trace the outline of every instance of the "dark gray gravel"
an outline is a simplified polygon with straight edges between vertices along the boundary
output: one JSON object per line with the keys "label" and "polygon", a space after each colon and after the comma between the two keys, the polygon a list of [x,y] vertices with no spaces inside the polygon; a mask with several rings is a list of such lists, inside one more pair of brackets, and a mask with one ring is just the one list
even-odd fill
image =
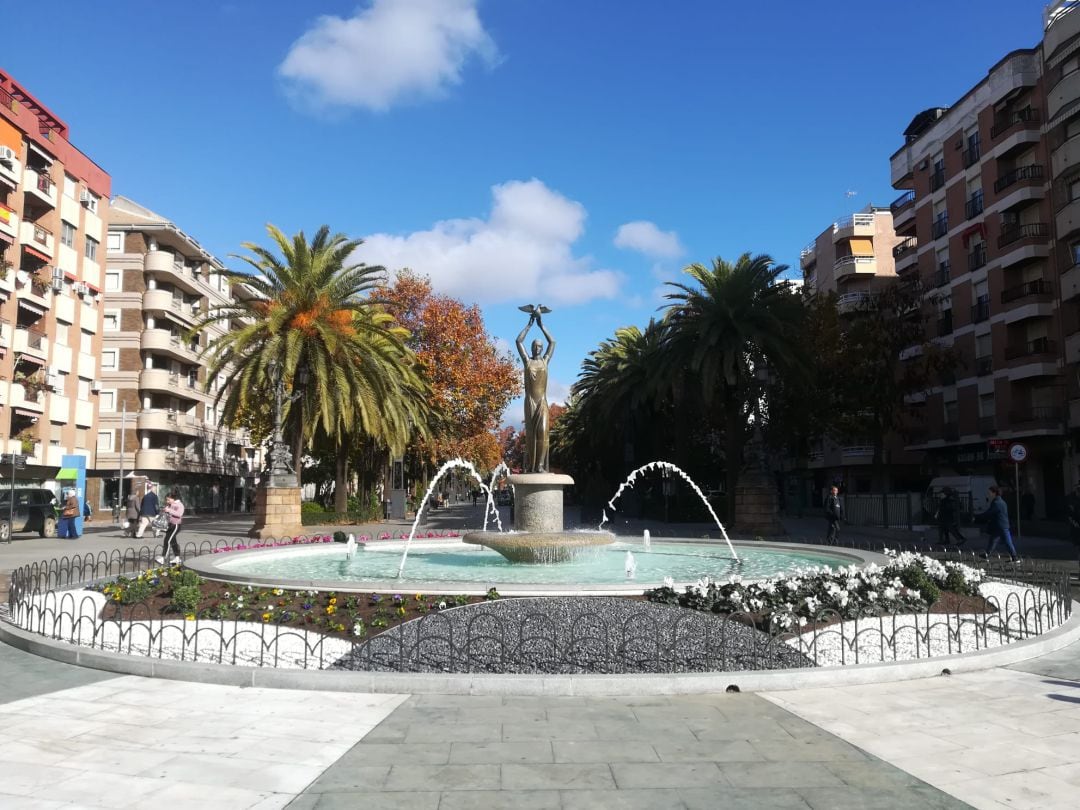
{"label": "dark gray gravel", "polygon": [[416,672],[580,673],[667,673],[799,668],[813,666],[809,659],[786,644],[740,622],[682,608],[611,597],[550,597],[507,599],[456,608],[408,622],[356,646],[353,652],[333,665],[337,669]]}

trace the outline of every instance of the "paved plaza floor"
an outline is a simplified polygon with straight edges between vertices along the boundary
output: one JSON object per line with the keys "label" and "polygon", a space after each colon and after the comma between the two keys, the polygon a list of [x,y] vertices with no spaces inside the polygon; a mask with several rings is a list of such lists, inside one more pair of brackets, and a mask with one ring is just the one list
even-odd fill
{"label": "paved plaza floor", "polygon": [[[411,810],[581,808],[1074,808],[1080,795],[1080,648],[1080,644],[1009,668],[900,683],[768,693],[667,697],[607,698],[409,695],[405,678],[399,695],[242,688],[122,676],[51,662],[0,644],[0,808],[110,807],[259,808],[407,807]],[[26,539],[0,548],[0,569],[70,551],[104,550],[132,543],[99,526],[80,541]],[[243,519],[193,521],[186,529],[189,540],[242,535]],[[438,525],[450,526],[455,510],[445,510]]]}

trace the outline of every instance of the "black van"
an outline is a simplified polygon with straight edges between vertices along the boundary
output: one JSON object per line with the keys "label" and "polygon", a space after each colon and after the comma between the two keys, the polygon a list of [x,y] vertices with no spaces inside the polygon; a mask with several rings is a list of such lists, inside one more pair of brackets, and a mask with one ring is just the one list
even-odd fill
{"label": "black van", "polygon": [[[41,488],[17,488],[13,490],[5,488],[0,490],[0,541],[9,541],[13,532],[36,532],[42,537],[57,537],[57,528],[56,499],[51,491]],[[11,505],[14,494],[14,510]]]}

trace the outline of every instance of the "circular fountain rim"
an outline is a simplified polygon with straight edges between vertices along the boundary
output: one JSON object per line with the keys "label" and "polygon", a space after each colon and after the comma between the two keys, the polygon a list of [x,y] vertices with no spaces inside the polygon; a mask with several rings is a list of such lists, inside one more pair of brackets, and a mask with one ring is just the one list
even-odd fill
{"label": "circular fountain rim", "polygon": [[[419,580],[314,580],[259,576],[227,572],[219,564],[257,554],[269,556],[319,556],[344,553],[344,544],[335,543],[315,546],[289,546],[249,549],[221,554],[202,555],[185,561],[184,565],[208,580],[260,587],[278,587],[293,590],[309,589],[347,593],[387,593],[416,592],[431,595],[483,595],[492,587],[503,597],[536,596],[640,596],[644,590],[659,587],[664,583],[641,580],[629,580],[615,584],[531,583],[500,583],[496,581],[477,583],[426,582]],[[881,553],[813,544],[769,541],[731,541],[740,548],[764,548],[785,551],[799,551],[826,555],[856,566],[885,563],[889,559]],[[413,549],[467,547],[461,540],[452,541],[443,538],[435,540],[413,540]],[[667,544],[700,544],[704,538],[653,538],[651,542]],[[378,552],[400,550],[405,541],[379,541]],[[674,584],[678,590],[695,581],[681,581]],[[616,542],[638,539],[616,536]]]}

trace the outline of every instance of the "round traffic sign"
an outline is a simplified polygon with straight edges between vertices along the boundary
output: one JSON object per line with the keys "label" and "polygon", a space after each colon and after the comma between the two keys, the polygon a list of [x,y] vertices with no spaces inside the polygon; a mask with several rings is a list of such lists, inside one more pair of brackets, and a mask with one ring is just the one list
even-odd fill
{"label": "round traffic sign", "polygon": [[1027,457],[1027,449],[1023,444],[1015,443],[1009,447],[1009,455],[1011,460],[1016,463],[1021,463],[1025,461]]}

